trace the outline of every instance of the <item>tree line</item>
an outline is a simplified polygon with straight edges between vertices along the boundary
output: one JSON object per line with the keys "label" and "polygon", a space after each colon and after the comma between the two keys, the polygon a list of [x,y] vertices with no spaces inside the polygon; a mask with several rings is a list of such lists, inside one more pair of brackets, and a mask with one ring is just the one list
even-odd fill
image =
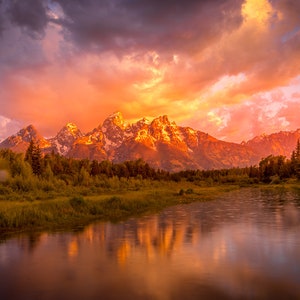
{"label": "tree line", "polygon": [[291,178],[296,178],[300,181],[300,143],[298,139],[296,147],[289,159],[283,156],[275,156],[271,155],[261,160],[257,166],[251,166],[243,168],[237,168],[214,170],[188,170],[175,173],[171,173],[167,171],[153,168],[147,163],[141,159],[119,163],[114,163],[107,160],[101,162],[94,160],[83,159],[79,160],[62,156],[56,153],[43,154],[37,143],[31,141],[25,155],[20,153],[15,153],[8,149],[4,149],[0,150],[0,170],[7,170],[7,175],[5,179],[0,180],[1,185],[6,186],[10,186],[15,190],[28,191],[35,185],[43,186],[45,190],[50,189],[61,188],[67,186],[83,186],[90,187],[95,186],[110,187],[112,180],[116,182],[120,181],[125,182],[134,179],[139,181],[146,180],[154,180],[161,181],[165,180],[178,181],[185,180],[205,185],[232,183],[243,183],[247,184],[258,183],[279,183]]}
{"label": "tree line", "polygon": [[276,156],[270,155],[262,159],[257,166],[253,166],[242,168],[236,168],[216,170],[202,170],[184,171],[179,173],[179,177],[183,177],[190,181],[203,180],[210,181],[216,183],[232,183],[240,181],[246,183],[279,183],[294,178],[300,181],[300,142],[298,139],[295,150],[292,153],[290,159],[289,159],[282,155]]}

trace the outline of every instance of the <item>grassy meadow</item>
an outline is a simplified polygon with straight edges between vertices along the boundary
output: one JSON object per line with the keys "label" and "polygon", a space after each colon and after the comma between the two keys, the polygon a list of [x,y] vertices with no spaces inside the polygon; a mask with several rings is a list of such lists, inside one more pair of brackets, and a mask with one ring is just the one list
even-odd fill
{"label": "grassy meadow", "polygon": [[41,230],[45,229],[52,230],[84,225],[95,220],[105,220],[116,221],[124,219],[131,216],[137,216],[142,214],[156,212],[164,208],[172,205],[190,203],[196,201],[206,201],[214,199],[224,192],[239,188],[235,185],[207,187],[201,187],[188,182],[155,182],[147,180],[139,180],[139,182],[132,182],[132,187],[120,187],[116,189],[97,189],[73,188],[59,193],[58,191],[34,193],[30,191],[21,194],[15,193],[0,196],[0,234],[4,234],[18,231]]}
{"label": "grassy meadow", "polygon": [[96,162],[85,159],[80,160],[64,157],[54,153],[43,155],[37,145],[31,143],[25,155],[5,149],[0,150],[0,236],[14,232],[36,230],[54,230],[71,228],[84,225],[95,220],[101,220],[118,221],[129,217],[158,211],[168,206],[215,199],[223,193],[243,187],[256,186],[271,188],[299,187],[300,177],[300,144],[290,161],[280,156],[276,157],[270,156],[262,160],[258,166],[217,170],[190,170],[174,173],[152,168],[141,159],[116,164],[109,161]]}

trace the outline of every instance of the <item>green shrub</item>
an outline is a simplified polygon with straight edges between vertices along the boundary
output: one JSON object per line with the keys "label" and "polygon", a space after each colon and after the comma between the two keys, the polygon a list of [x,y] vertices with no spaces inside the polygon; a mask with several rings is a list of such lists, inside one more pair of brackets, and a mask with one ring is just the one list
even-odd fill
{"label": "green shrub", "polygon": [[69,201],[69,202],[73,209],[77,211],[81,211],[85,208],[87,204],[83,197],[81,196],[74,196],[76,197],[72,197]]}
{"label": "green shrub", "polygon": [[270,177],[271,181],[270,183],[273,184],[280,184],[281,182],[280,177],[277,175],[272,176]]}
{"label": "green shrub", "polygon": [[180,190],[178,194],[181,196],[190,194],[194,194],[194,190],[191,188],[186,189],[188,190],[180,189]]}
{"label": "green shrub", "polygon": [[7,186],[0,184],[0,195],[8,195],[12,193],[12,189],[8,186]]}
{"label": "green shrub", "polygon": [[107,209],[120,209],[121,204],[122,202],[121,198],[117,197],[118,196],[114,196],[112,197],[107,200],[106,201],[104,207]]}
{"label": "green shrub", "polygon": [[185,193],[184,189],[180,189],[179,193],[177,193],[181,196],[185,194]]}
{"label": "green shrub", "polygon": [[189,187],[186,191],[186,194],[193,194],[194,192],[194,190],[190,188]]}
{"label": "green shrub", "polygon": [[11,188],[15,191],[26,192],[28,192],[36,190],[36,189],[39,184],[38,178],[32,176],[32,177],[23,178],[23,177],[18,175],[10,180],[10,184]]}

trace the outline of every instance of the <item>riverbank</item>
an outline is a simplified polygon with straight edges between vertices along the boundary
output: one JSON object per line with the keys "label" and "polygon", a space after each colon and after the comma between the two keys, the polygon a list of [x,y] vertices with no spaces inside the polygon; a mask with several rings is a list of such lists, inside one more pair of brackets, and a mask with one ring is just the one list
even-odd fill
{"label": "riverbank", "polygon": [[[217,198],[224,193],[241,188],[239,185],[220,185],[203,187],[187,182],[184,183],[166,182],[157,183],[157,182],[135,190],[118,190],[114,191],[110,190],[89,194],[85,191],[83,194],[78,191],[68,195],[59,195],[55,197],[47,198],[43,198],[26,195],[22,198],[20,195],[13,201],[11,196],[8,201],[3,199],[0,202],[0,236],[9,235],[16,232],[49,230],[51,231],[72,229],[84,226],[94,221],[99,220],[116,222],[127,218],[144,214],[157,212],[169,206],[200,201],[209,201]],[[282,185],[256,185],[251,187],[269,189],[300,189],[299,184],[286,184]]]}
{"label": "riverbank", "polygon": [[212,200],[223,193],[240,188],[236,185],[206,187],[201,187],[188,183],[162,182],[164,183],[151,185],[135,190],[102,191],[98,194],[85,195],[75,194],[66,196],[62,195],[49,199],[35,199],[31,196],[17,197],[18,200],[0,200],[0,235],[16,232],[36,230],[55,230],[82,226],[96,220],[113,221],[118,221],[133,216],[137,216],[142,214],[156,212],[166,207],[179,204],[190,203],[196,201],[207,201]]}

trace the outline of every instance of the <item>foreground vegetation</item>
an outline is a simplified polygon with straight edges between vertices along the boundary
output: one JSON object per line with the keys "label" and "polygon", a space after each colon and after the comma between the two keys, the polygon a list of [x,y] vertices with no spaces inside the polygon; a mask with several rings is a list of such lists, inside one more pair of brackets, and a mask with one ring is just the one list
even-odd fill
{"label": "foreground vegetation", "polygon": [[270,156],[261,160],[258,166],[251,166],[247,168],[236,168],[220,170],[189,170],[177,173],[171,173],[161,170],[155,170],[142,160],[132,161],[116,164],[106,161],[99,162],[95,161],[70,159],[53,153],[43,156],[38,146],[32,141],[25,155],[15,153],[9,150],[0,150],[0,235],[21,230],[53,229],[66,228],[83,225],[94,220],[116,220],[149,212],[154,212],[171,205],[196,201],[206,201],[212,199],[227,191],[245,186],[261,184],[292,185],[299,188],[300,170],[300,145],[299,141],[290,159],[280,156]]}
{"label": "foreground vegetation", "polygon": [[[16,231],[35,229],[58,229],[84,225],[94,220],[104,220],[117,221],[131,216],[135,216],[150,212],[156,212],[168,206],[178,204],[189,203],[195,201],[206,201],[212,199],[224,192],[237,188],[237,186],[197,188],[195,189],[190,188],[191,184],[181,184],[179,192],[173,192],[180,187],[177,183],[164,184],[163,188],[156,185],[150,186],[148,182],[139,190],[129,191],[121,190],[113,192],[109,191],[103,192],[98,195],[94,194],[74,196],[57,196],[52,199],[48,199],[9,201],[0,201],[0,234]],[[183,185],[186,189],[182,189]]]}

